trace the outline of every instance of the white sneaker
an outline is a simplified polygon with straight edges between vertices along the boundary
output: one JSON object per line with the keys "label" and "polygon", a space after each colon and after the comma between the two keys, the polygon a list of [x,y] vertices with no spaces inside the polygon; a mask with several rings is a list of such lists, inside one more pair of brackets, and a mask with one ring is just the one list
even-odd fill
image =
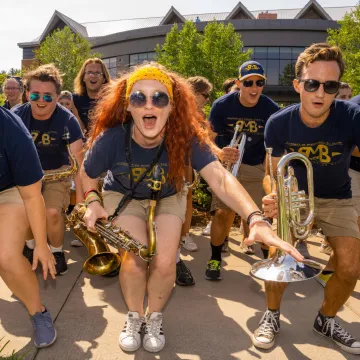
{"label": "white sneaker", "polygon": [[197,251],[198,248],[196,244],[192,238],[190,234],[186,234],[186,236],[183,236],[181,241],[182,245],[182,247],[189,251]]}
{"label": "white sneaker", "polygon": [[81,241],[77,239],[75,239],[71,241],[71,246],[78,247],[82,247],[83,245]]}
{"label": "white sneaker", "polygon": [[211,234],[211,227],[212,221],[210,221],[203,230],[202,233],[202,235],[206,236],[210,236]]}
{"label": "white sneaker", "polygon": [[138,312],[131,312],[129,311],[127,315],[125,324],[123,329],[119,336],[119,345],[123,351],[136,351],[140,347],[141,343],[141,333],[142,327],[145,321],[144,318],[139,316]]}
{"label": "white sneaker", "polygon": [[162,313],[158,312],[153,312],[149,317],[148,315],[145,325],[145,334],[143,340],[143,348],[149,352],[157,352],[163,349],[165,345],[165,339],[162,327]]}
{"label": "white sneaker", "polygon": [[240,247],[241,251],[245,254],[249,255],[253,255],[255,254],[255,250],[253,245],[248,246],[246,245],[245,245],[244,241],[242,241]]}

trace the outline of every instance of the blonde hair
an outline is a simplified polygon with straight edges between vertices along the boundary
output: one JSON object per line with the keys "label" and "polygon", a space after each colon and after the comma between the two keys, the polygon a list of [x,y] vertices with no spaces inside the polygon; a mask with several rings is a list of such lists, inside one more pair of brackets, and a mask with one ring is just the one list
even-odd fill
{"label": "blonde hair", "polygon": [[59,97],[59,100],[63,98],[69,98],[71,101],[72,97],[72,93],[70,91],[66,90],[62,91],[61,92],[61,93]]}
{"label": "blonde hair", "polygon": [[336,61],[339,67],[340,71],[340,75],[339,79],[341,78],[344,72],[344,67],[345,67],[341,51],[339,47],[335,46],[331,46],[326,43],[316,43],[305,49],[299,56],[296,63],[295,68],[295,75],[297,79],[301,79],[303,68],[308,66],[308,65],[317,61]]}
{"label": "blonde hair", "polygon": [[86,87],[84,82],[84,78],[86,67],[87,65],[92,64],[100,64],[102,68],[103,75],[105,80],[104,83],[105,84],[110,82],[110,75],[108,70],[106,66],[102,60],[98,58],[91,58],[86,60],[83,64],[74,81],[74,93],[79,94],[77,95],[82,95],[86,94]]}

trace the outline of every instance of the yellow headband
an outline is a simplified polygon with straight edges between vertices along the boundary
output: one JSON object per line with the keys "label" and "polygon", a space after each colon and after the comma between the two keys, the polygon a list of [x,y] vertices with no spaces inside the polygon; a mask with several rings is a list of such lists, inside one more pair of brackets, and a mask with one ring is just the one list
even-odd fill
{"label": "yellow headband", "polygon": [[153,67],[145,67],[136,71],[132,74],[127,81],[126,95],[126,99],[129,99],[131,90],[133,86],[137,81],[144,80],[155,80],[160,82],[167,88],[170,98],[173,99],[173,92],[172,83],[169,77],[162,71],[157,68]]}

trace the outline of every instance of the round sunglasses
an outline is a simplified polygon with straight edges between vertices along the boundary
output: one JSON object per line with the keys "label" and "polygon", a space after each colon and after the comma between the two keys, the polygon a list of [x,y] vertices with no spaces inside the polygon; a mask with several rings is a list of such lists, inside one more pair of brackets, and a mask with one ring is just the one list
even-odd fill
{"label": "round sunglasses", "polygon": [[[38,101],[40,99],[41,95],[38,93],[31,93],[30,96],[30,100],[33,101]],[[50,103],[53,101],[53,96],[48,94],[46,94],[42,95],[42,97],[45,102]]]}
{"label": "round sunglasses", "polygon": [[[168,105],[170,101],[169,97],[166,93],[161,91],[156,91],[151,97],[152,105],[157,108],[164,108]],[[131,105],[137,108],[143,107],[145,106],[147,102],[147,98],[145,94],[140,91],[136,91],[130,95],[129,101]]]}
{"label": "round sunglasses", "polygon": [[309,79],[298,79],[299,83],[303,82],[304,84],[304,89],[308,92],[314,92],[318,90],[321,84],[322,85],[323,85],[325,93],[330,94],[336,94],[338,91],[340,86],[340,82],[336,81],[329,81],[321,82],[317,80]]}
{"label": "round sunglasses", "polygon": [[[244,87],[252,87],[254,82],[253,80],[244,80],[243,83]],[[257,87],[264,87],[265,83],[265,80],[261,79],[262,80],[256,80],[255,83]]]}

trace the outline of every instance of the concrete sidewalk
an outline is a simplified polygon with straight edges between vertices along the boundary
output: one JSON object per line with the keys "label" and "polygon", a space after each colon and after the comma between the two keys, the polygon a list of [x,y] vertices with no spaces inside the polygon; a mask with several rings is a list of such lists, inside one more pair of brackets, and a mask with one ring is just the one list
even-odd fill
{"label": "concrete sidewalk", "polygon": [[[0,339],[4,337],[0,346],[11,340],[1,355],[11,354],[13,348],[17,354],[26,354],[24,359],[49,360],[83,360],[88,359],[121,360],[134,359],[139,360],[156,359],[173,360],[180,359],[195,360],[270,359],[312,360],[353,359],[360,358],[340,351],[336,346],[326,340],[315,335],[312,330],[313,321],[322,302],[323,288],[314,280],[291,285],[286,293],[282,304],[281,333],[277,339],[276,346],[270,351],[259,351],[252,346],[250,334],[256,328],[265,308],[265,303],[263,282],[255,280],[248,275],[251,264],[260,259],[261,249],[257,247],[256,256],[248,256],[241,253],[239,246],[240,235],[233,232],[230,247],[230,253],[223,256],[223,280],[219,282],[209,282],[204,279],[204,271],[210,252],[208,238],[200,236],[200,231],[195,231],[199,251],[194,253],[183,252],[183,258],[195,277],[196,285],[192,287],[175,287],[164,313],[164,329],[166,337],[166,347],[158,354],[149,354],[141,348],[134,354],[126,354],[118,347],[118,337],[124,323],[127,310],[121,293],[117,278],[107,278],[90,276],[82,272],[82,264],[86,257],[86,248],[73,248],[69,245],[72,238],[71,234],[66,233],[66,245],[69,270],[67,274],[45,283],[39,275],[42,299],[54,318],[58,334],[58,341],[49,348],[38,351],[32,344],[32,329],[25,308],[15,299],[0,278]],[[360,286],[358,282],[355,292],[339,314],[342,324],[354,336],[360,337]],[[315,260],[328,258],[319,252],[320,243],[318,238],[310,238],[310,251]]]}

